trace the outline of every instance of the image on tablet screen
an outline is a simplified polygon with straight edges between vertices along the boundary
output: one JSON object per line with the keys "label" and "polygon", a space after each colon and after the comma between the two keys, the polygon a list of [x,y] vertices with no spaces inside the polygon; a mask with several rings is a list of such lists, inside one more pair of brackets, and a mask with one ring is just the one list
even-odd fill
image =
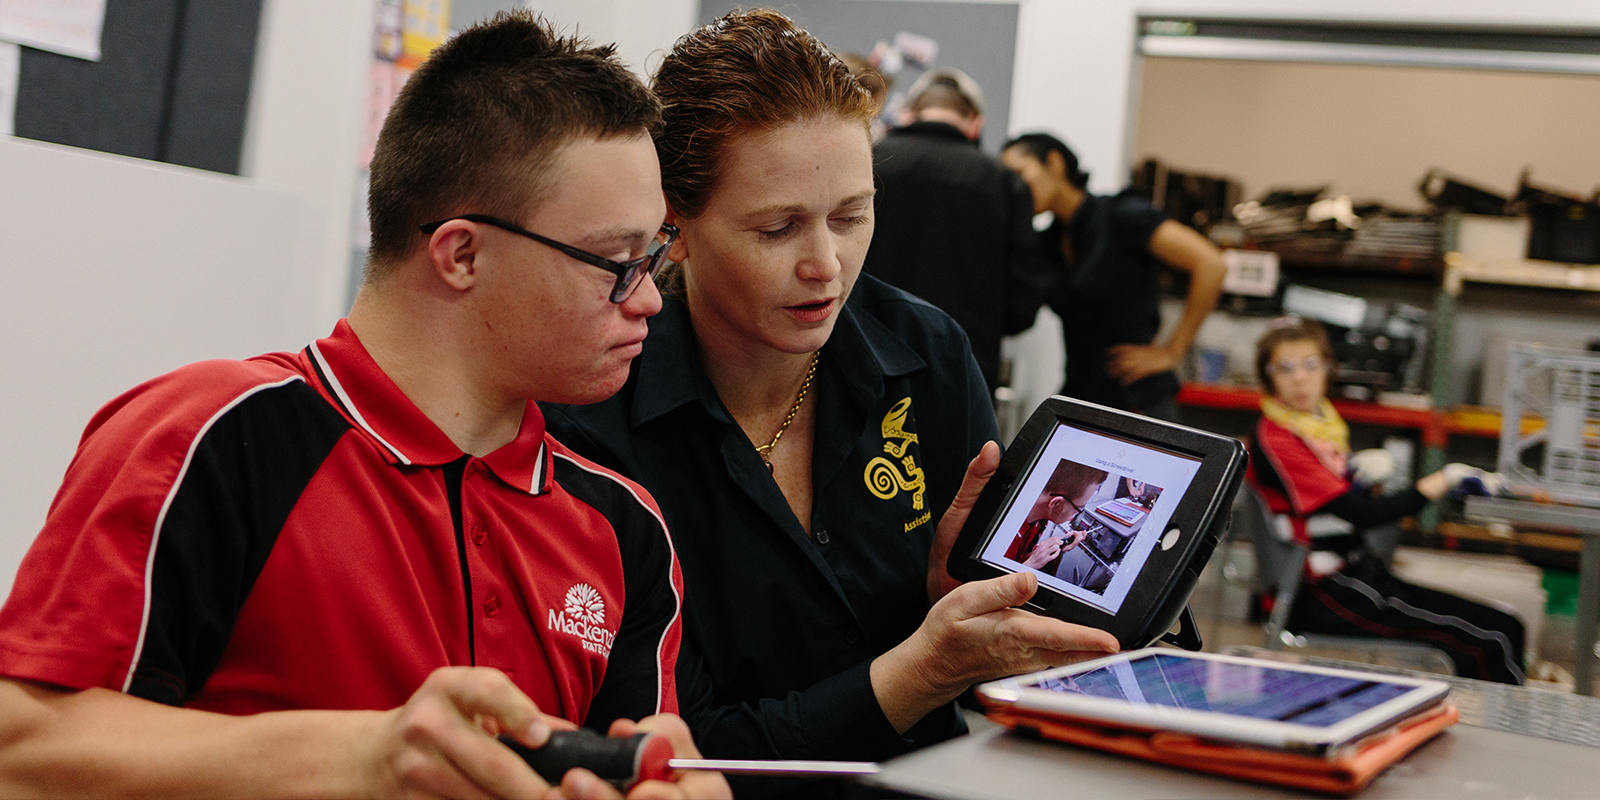
{"label": "image on tablet screen", "polygon": [[1041,582],[1113,614],[1119,608],[1197,468],[1199,460],[1061,424],[1055,432],[980,555],[984,561],[1009,570],[1026,569],[1034,572]]}

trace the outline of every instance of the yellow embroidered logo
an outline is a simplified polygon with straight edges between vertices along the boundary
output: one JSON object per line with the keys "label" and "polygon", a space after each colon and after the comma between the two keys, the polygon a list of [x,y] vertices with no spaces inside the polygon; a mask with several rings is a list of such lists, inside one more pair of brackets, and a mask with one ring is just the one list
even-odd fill
{"label": "yellow embroidered logo", "polygon": [[884,451],[899,461],[898,463],[882,456],[874,457],[866,466],[864,476],[867,487],[879,499],[891,499],[901,491],[913,492],[913,510],[922,510],[924,503],[925,481],[923,470],[916,465],[913,455],[909,453],[910,445],[918,441],[917,435],[906,431],[904,427],[912,401],[908,396],[896,403],[883,418],[880,431],[885,439]]}

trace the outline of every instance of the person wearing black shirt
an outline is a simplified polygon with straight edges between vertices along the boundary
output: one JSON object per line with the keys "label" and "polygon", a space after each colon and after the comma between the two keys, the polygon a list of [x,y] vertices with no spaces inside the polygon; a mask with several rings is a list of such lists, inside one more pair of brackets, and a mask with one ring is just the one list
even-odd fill
{"label": "person wearing black shirt", "polygon": [[[684,576],[684,637],[677,673],[680,707],[707,758],[878,760],[961,733],[965,726],[952,701],[972,683],[1112,651],[1118,646],[1109,634],[1016,609],[1038,586],[1029,572],[958,585],[943,567],[980,486],[999,464],[994,414],[960,328],[935,307],[859,272],[872,234],[872,174],[868,124],[877,106],[829,50],[776,11],[733,12],[681,39],[653,79],[666,119],[656,139],[671,222],[682,230],[669,257],[680,265],[665,276],[667,298],[620,393],[597,405],[547,408],[548,424],[575,450],[638,481],[655,498],[673,535]],[[784,791],[812,798],[830,788],[771,778],[735,778],[735,794],[746,799]]]}
{"label": "person wearing black shirt", "polygon": [[970,78],[956,70],[934,70],[924,74],[909,92],[910,123],[892,130],[873,148],[878,191],[875,201],[876,227],[863,271],[929,301],[952,316],[968,335],[974,356],[991,392],[1001,384],[1001,338],[1030,328],[1044,298],[1045,280],[1032,227],[1033,199],[1026,184],[991,155],[981,152],[976,144],[983,126],[981,90]]}
{"label": "person wearing black shirt", "polygon": [[[1039,235],[1041,256],[1054,268],[1047,302],[1062,320],[1066,357],[1064,395],[1171,420],[1176,416],[1175,397],[1180,387],[1174,369],[1182,362],[1202,322],[1215,306],[1226,270],[1219,250],[1196,231],[1174,221],[1129,190],[1108,198],[1087,193],[1088,175],[1079,168],[1077,158],[1065,144],[1049,134],[1030,133],[1008,142],[1000,159],[1031,186],[1036,212],[1052,211],[1055,222]],[[1164,266],[1189,273],[1189,288],[1183,314],[1166,343],[1155,342],[1160,326],[1160,269]]]}

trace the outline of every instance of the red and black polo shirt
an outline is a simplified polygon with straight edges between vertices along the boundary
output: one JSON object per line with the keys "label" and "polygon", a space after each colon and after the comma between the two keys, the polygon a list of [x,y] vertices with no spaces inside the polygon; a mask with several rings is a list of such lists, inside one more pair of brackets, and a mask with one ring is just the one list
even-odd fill
{"label": "red and black polo shirt", "polygon": [[164,703],[238,714],[285,709],[387,709],[403,704],[432,670],[449,664],[500,668],[546,712],[603,728],[613,719],[677,710],[673,668],[679,647],[682,582],[673,546],[654,502],[640,486],[573,454],[546,434],[542,412],[530,401],[517,439],[482,458],[467,456],[414,405],[373,361],[345,321],[300,353],[193,364],[143,384],[112,401],[93,418],[0,616],[0,674],[72,688],[106,687]]}

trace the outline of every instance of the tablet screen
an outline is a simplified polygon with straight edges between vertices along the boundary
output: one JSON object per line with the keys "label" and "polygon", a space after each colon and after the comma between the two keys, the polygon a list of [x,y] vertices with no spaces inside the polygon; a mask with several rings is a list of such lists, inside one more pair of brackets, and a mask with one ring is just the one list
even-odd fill
{"label": "tablet screen", "polygon": [[1199,468],[1201,459],[1066,424],[1058,424],[1017,492],[979,552],[979,560],[1008,571],[1032,570],[1043,584],[1113,615],[1118,611]]}
{"label": "tablet screen", "polygon": [[1267,666],[1154,654],[1145,657],[1113,663],[1080,674],[1021,681],[1024,687],[1126,701],[1140,705],[1164,706],[1321,727],[1331,726],[1413,690],[1417,687],[1357,676],[1329,675]]}

